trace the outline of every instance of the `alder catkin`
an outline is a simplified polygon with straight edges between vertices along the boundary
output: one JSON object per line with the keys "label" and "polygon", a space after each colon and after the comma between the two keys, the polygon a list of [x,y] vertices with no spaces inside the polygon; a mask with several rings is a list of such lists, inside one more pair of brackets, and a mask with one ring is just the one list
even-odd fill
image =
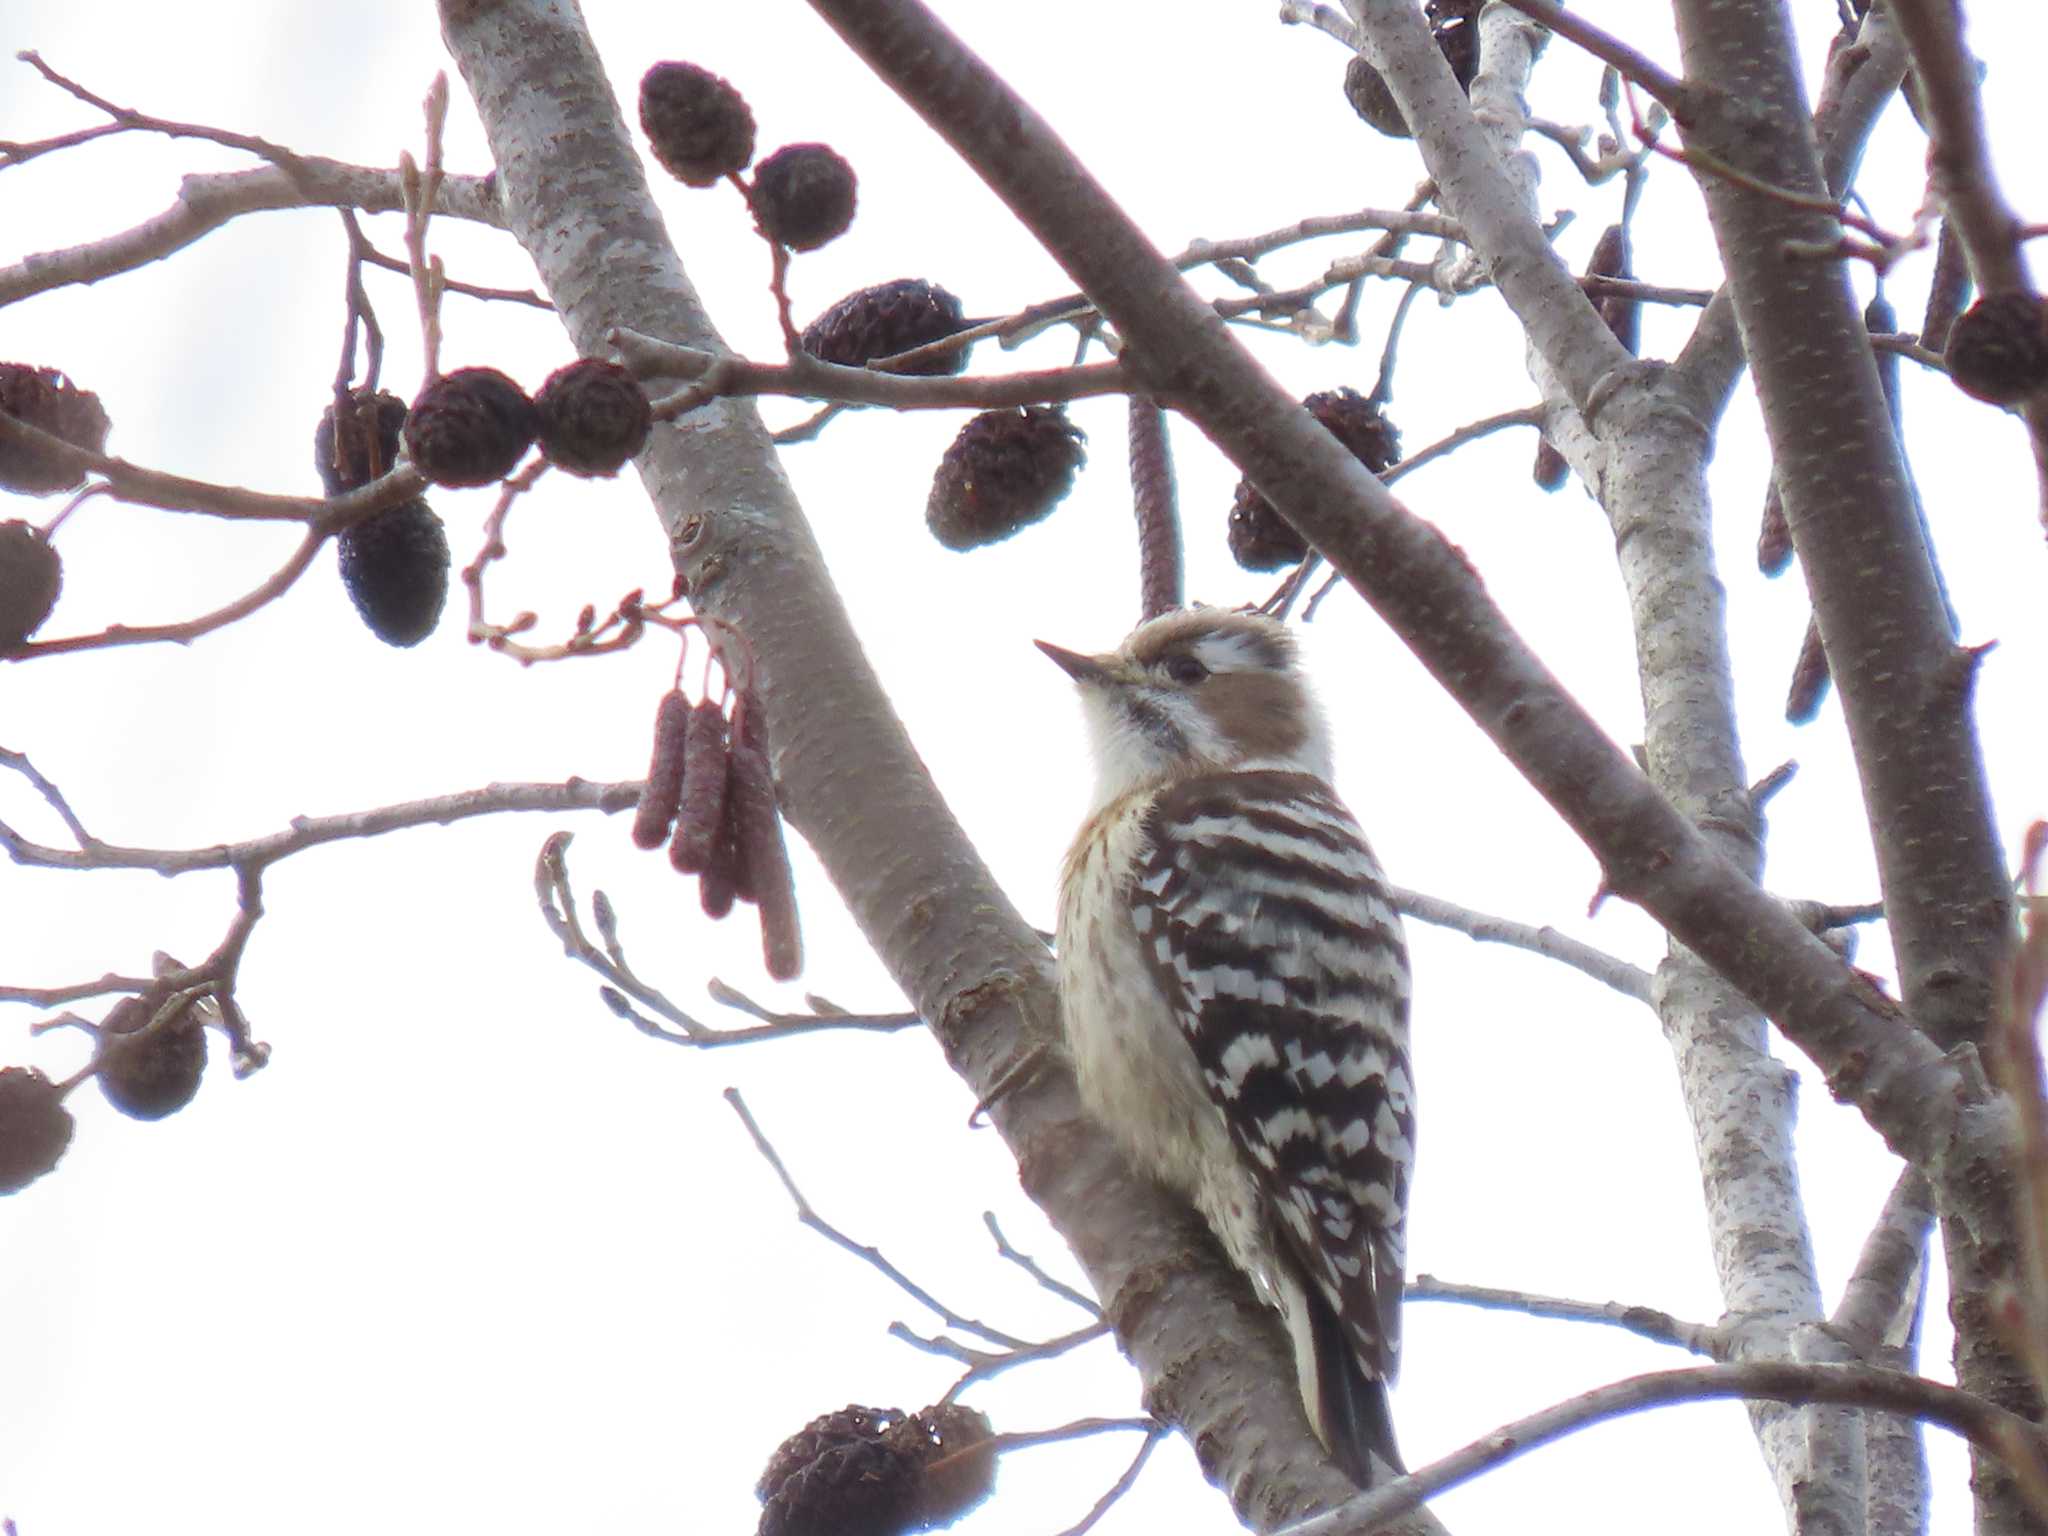
{"label": "alder catkin", "polygon": [[737,896],[738,852],[729,814],[723,832],[715,846],[710,864],[699,878],[700,903],[704,913],[714,919],[724,919],[732,910]]}
{"label": "alder catkin", "polygon": [[709,868],[725,817],[730,754],[725,716],[717,704],[707,698],[691,709],[684,756],[683,792],[669,853],[671,865],[682,873],[701,874]]}
{"label": "alder catkin", "polygon": [[661,698],[655,720],[652,755],[646,783],[632,826],[632,840],[641,849],[659,848],[667,838],[678,811],[684,777],[686,737],[691,707],[682,690],[672,688]]}
{"label": "alder catkin", "polygon": [[791,872],[775,795],[772,772],[766,753],[744,741],[731,754],[733,819],[737,837],[739,884],[751,884],[760,915],[765,968],[772,979],[790,980],[802,970],[802,948]]}

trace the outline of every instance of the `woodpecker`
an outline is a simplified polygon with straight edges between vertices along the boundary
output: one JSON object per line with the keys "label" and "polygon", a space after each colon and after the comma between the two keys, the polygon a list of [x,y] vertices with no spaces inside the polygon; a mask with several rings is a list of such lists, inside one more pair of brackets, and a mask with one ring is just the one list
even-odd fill
{"label": "woodpecker", "polygon": [[1195,607],[1148,620],[1114,654],[1087,656],[1037,642],[1079,687],[1095,765],[1095,802],[1063,865],[1056,939],[1064,1034],[1085,1103],[1135,1165],[1187,1199],[1289,1330],[1304,1411],[1334,1461],[1361,1487],[1402,1469],[1385,1394],[1398,1369],[1406,1210],[1414,1148],[1414,1097],[1406,1043],[1410,980],[1403,934],[1376,858],[1333,787],[1328,727],[1302,676],[1295,639],[1283,624],[1254,614]]}

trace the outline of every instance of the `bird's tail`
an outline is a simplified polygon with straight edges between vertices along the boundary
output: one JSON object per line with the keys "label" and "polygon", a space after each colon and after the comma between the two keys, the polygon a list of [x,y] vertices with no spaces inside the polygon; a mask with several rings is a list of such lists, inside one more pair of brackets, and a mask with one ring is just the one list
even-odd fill
{"label": "bird's tail", "polygon": [[1300,1321],[1293,1328],[1304,1403],[1312,1424],[1334,1461],[1362,1490],[1406,1471],[1394,1433],[1385,1381],[1367,1373],[1336,1312],[1319,1287],[1309,1282],[1297,1291]]}

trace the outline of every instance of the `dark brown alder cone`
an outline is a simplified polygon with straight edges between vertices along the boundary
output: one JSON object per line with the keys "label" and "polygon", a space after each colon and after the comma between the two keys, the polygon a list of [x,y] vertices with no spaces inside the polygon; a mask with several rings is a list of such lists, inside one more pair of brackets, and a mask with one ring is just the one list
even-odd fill
{"label": "dark brown alder cone", "polygon": [[0,1195],[14,1194],[53,1169],[68,1146],[74,1130],[74,1119],[62,1103],[61,1090],[39,1070],[17,1066],[0,1069]]}
{"label": "dark brown alder cone", "polygon": [[[79,388],[60,370],[12,362],[0,364],[0,412],[78,447],[97,453],[103,451],[111,423],[96,394]],[[84,482],[85,472],[68,470],[42,449],[0,443],[0,489],[41,496],[71,490]]]}
{"label": "dark brown alder cone", "polygon": [[819,248],[845,232],[852,222],[856,205],[857,179],[850,165],[827,145],[801,142],[783,147],[759,163],[748,196],[757,222],[766,237],[799,253]]}
{"label": "dark brown alder cone", "polygon": [[1057,405],[991,410],[969,420],[943,455],[927,500],[927,524],[934,537],[947,548],[960,552],[995,543],[1046,517],[1071,489],[1077,471],[1086,463],[1085,436]]}
{"label": "dark brown alder cone", "polygon": [[423,498],[415,498],[346,528],[337,539],[340,575],[361,619],[381,641],[400,648],[416,645],[433,632],[444,609],[448,590],[451,556],[444,523]]}
{"label": "dark brown alder cone", "polygon": [[882,1441],[863,1440],[831,1445],[794,1472],[765,1500],[757,1536],[901,1536],[915,1528],[915,1507],[919,1469],[914,1457]]}
{"label": "dark brown alder cone", "polygon": [[315,468],[329,497],[341,495],[367,485],[385,473],[397,462],[407,409],[406,403],[391,393],[351,390],[342,432],[336,433],[337,405],[331,400],[322,413],[315,435]]}
{"label": "dark brown alder cone", "polygon": [[425,387],[413,403],[402,432],[408,454],[423,476],[436,483],[456,487],[484,486],[509,476],[533,441],[539,423],[535,407],[517,384],[503,373],[491,368],[464,368],[436,379]]}
{"label": "dark brown alder cone", "polygon": [[983,1500],[992,1489],[995,1459],[989,1423],[980,1412],[955,1405],[938,1405],[907,1416],[896,1410],[851,1407],[816,1419],[777,1448],[755,1489],[764,1504],[759,1536],[894,1536],[951,1522]]}
{"label": "dark brown alder cone", "polygon": [[583,478],[615,475],[643,446],[652,426],[651,404],[642,385],[624,367],[598,359],[582,359],[552,373],[534,398],[540,443],[546,456],[559,467]]}
{"label": "dark brown alder cone", "polygon": [[1945,355],[1951,377],[1959,389],[1977,399],[1999,405],[2014,404],[2048,384],[2048,302],[2031,294],[2005,293],[1983,296],[1962,314],[1951,327]]}
{"label": "dark brown alder cone", "polygon": [[143,1034],[157,1006],[141,997],[128,997],[115,1007],[101,1027],[95,1073],[102,1093],[117,1110],[133,1118],[149,1121],[163,1118],[189,1105],[200,1087],[207,1056],[205,1029],[196,1007],[190,1006],[158,1028]]}
{"label": "dark brown alder cone", "polygon": [[655,718],[652,754],[645,787],[637,808],[631,834],[634,844],[643,849],[659,848],[668,837],[679,808],[684,775],[685,750],[691,705],[680,689],[671,688],[660,700]]}
{"label": "dark brown alder cone", "polygon": [[[1476,18],[1481,0],[1432,0],[1425,10],[1434,36],[1461,89],[1468,91],[1479,64],[1479,40]],[[1354,112],[1383,135],[1404,139],[1413,137],[1382,76],[1360,55],[1352,56],[1344,78],[1344,93]]]}
{"label": "dark brown alder cone", "polygon": [[[1239,480],[1228,519],[1228,542],[1233,557],[1246,570],[1268,571],[1299,562],[1308,553],[1308,545],[1246,477]],[[1312,393],[1302,402],[1312,415],[1371,471],[1378,474],[1400,459],[1399,432],[1378,406],[1348,387]]]}
{"label": "dark brown alder cone", "polygon": [[[962,302],[946,289],[920,279],[900,279],[859,290],[837,302],[810,323],[799,337],[802,350],[821,361],[856,368],[939,341],[966,328]],[[969,348],[962,346],[896,370],[910,376],[948,376],[963,371]]]}
{"label": "dark brown alder cone", "polygon": [[741,171],[751,162],[755,145],[755,123],[750,108],[735,87],[710,71],[686,62],[665,62],[648,69],[639,86],[639,118],[657,161],[672,175],[691,187],[706,188],[727,175]]}
{"label": "dark brown alder cone", "polygon": [[769,759],[759,747],[741,740],[731,752],[731,815],[737,846],[736,883],[750,886],[759,911],[765,968],[773,979],[787,981],[802,970],[802,945],[792,877]]}
{"label": "dark brown alder cone", "polygon": [[692,709],[686,739],[682,797],[669,850],[670,865],[682,873],[701,874],[709,867],[725,819],[731,757],[726,719],[720,707],[707,697]]}
{"label": "dark brown alder cone", "polygon": [[62,563],[54,546],[42,531],[26,522],[18,520],[0,523],[0,652],[11,651],[26,641],[50,617],[62,588]]}

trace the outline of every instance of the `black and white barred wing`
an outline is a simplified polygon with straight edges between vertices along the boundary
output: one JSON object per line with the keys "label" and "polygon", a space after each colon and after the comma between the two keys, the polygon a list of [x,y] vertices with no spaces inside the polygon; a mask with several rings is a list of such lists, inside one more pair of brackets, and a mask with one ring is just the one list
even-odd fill
{"label": "black and white barred wing", "polygon": [[1321,780],[1293,772],[1250,772],[1199,776],[1160,793],[1146,827],[1150,844],[1129,894],[1132,916],[1149,962],[1205,1075],[1206,1084],[1272,1206],[1273,1225],[1329,1299],[1368,1371],[1390,1381],[1398,1365],[1405,1218],[1414,1147],[1413,1095],[1407,1053],[1408,966],[1398,918],[1385,896],[1383,876],[1353,817]]}

